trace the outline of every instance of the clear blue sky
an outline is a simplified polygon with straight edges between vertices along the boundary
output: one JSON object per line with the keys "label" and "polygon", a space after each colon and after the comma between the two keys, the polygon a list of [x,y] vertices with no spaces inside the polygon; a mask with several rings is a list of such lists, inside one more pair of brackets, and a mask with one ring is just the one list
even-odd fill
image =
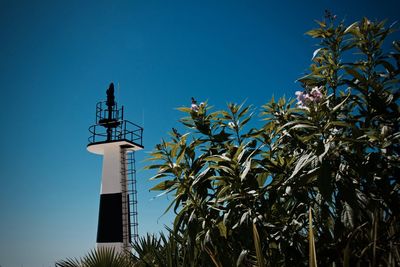
{"label": "clear blue sky", "polygon": [[259,107],[273,96],[292,96],[299,88],[295,81],[307,70],[316,41],[303,34],[314,26],[313,19],[322,19],[325,8],[350,22],[365,16],[375,19],[389,18],[390,23],[398,19],[399,1],[393,1],[334,1],[84,1],[1,1],[0,6],[0,123],[0,267],[32,267],[53,266],[56,259],[81,256],[95,245],[101,172],[101,157],[86,152],[89,125],[94,123],[96,102],[103,99],[109,83],[113,81],[121,86],[116,100],[125,106],[126,118],[144,126],[144,151],[137,153],[138,166],[139,212],[140,233],[160,231],[171,220],[172,215],[161,216],[167,204],[167,199],[152,199],[156,194],[147,190],[155,184],[147,180],[153,173],[142,169],[148,153],[172,127],[177,127],[180,114],[174,107],[189,105],[192,96],[201,101],[206,100],[218,108],[223,108],[227,102],[246,102]]}

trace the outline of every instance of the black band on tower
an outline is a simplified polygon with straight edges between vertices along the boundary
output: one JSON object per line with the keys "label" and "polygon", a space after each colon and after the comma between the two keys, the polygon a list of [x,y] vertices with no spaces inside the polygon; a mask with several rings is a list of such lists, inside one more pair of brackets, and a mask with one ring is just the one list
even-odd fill
{"label": "black band on tower", "polygon": [[113,194],[102,194],[100,197],[100,201],[99,216],[97,238],[97,243],[102,243],[123,242],[122,217],[122,193],[115,193]]}

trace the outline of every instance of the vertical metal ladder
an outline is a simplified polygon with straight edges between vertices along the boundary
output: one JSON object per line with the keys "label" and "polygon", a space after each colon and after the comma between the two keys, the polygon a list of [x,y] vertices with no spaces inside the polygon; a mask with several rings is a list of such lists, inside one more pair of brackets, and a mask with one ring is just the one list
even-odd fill
{"label": "vertical metal ladder", "polygon": [[122,217],[123,227],[123,246],[125,251],[131,251],[131,242],[137,240],[138,236],[138,223],[137,200],[136,175],[135,156],[134,151],[129,151],[125,148],[121,148],[121,174],[122,196]]}

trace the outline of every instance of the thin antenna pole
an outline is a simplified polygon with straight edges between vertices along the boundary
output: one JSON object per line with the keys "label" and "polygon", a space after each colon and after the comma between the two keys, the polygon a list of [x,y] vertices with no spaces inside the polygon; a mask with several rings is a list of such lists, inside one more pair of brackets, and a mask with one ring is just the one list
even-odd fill
{"label": "thin antenna pole", "polygon": [[117,85],[117,89],[118,99],[121,104],[122,102],[120,98],[120,85],[118,81]]}
{"label": "thin antenna pole", "polygon": [[144,117],[145,117],[144,113],[144,109],[142,109],[142,126],[144,129],[145,125],[145,121]]}

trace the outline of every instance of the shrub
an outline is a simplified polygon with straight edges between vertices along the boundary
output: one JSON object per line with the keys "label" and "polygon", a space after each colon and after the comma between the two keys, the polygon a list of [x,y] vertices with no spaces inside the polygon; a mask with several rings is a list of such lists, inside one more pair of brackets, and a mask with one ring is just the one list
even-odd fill
{"label": "shrub", "polygon": [[400,162],[399,104],[400,42],[394,41],[389,51],[384,51],[385,39],[394,30],[383,22],[373,22],[366,18],[347,26],[328,13],[324,21],[318,22],[318,27],[306,33],[320,41],[318,50],[314,51],[309,73],[298,80],[303,89],[296,93],[297,99],[273,99],[263,106],[261,114],[265,124],[257,127],[253,121],[254,107],[229,103],[227,110],[213,111],[206,102],[198,104],[193,98],[191,108],[178,108],[188,116],[180,120],[185,127],[185,134],[173,129],[170,140],[158,144],[149,159],[155,162],[147,168],[159,170],[152,180],[162,180],[152,189],[175,195],[167,210],[173,209],[176,214],[172,233],[179,238],[183,255],[189,257],[194,266],[247,266],[255,264],[273,266],[307,266],[309,209],[313,211],[314,234],[318,264],[328,266],[334,264],[348,266],[382,265],[393,266],[400,264],[399,186]]}

